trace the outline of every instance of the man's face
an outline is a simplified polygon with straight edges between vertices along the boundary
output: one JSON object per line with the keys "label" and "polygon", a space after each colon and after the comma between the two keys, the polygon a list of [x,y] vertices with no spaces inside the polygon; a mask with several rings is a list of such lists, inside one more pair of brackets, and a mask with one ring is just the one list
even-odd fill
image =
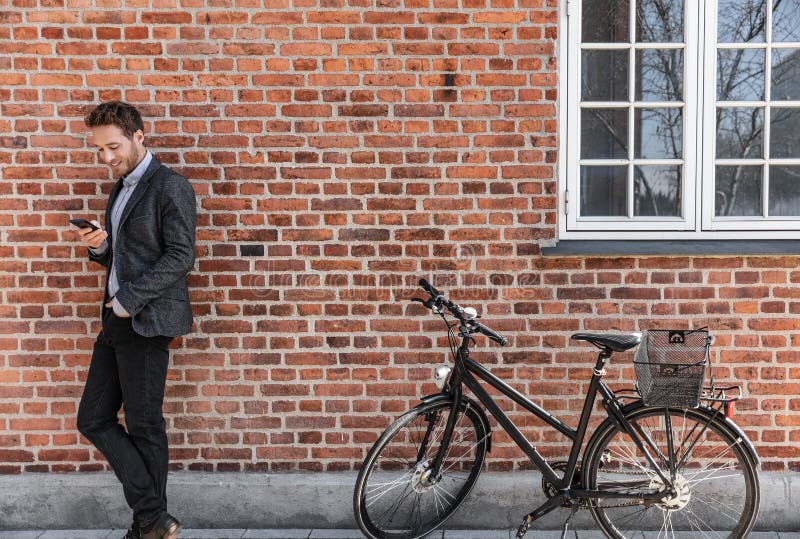
{"label": "man's face", "polygon": [[143,144],[144,136],[142,130],[137,130],[131,138],[126,137],[122,129],[115,125],[92,127],[88,137],[88,143],[98,149],[98,159],[112,169],[114,177],[124,176],[131,172],[145,156],[146,151]]}

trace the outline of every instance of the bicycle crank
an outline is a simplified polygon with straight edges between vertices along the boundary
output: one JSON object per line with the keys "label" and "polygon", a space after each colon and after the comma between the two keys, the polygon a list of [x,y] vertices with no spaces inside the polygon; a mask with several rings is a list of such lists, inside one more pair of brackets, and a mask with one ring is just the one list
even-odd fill
{"label": "bicycle crank", "polygon": [[[545,495],[549,499],[558,496],[558,492],[555,486],[543,476],[541,484],[542,489]],[[565,472],[567,468],[567,461],[557,461],[550,464],[551,468],[555,471],[561,472]],[[571,486],[574,488],[580,488],[580,465],[578,465],[575,470]],[[566,501],[560,505],[561,507],[568,508],[573,506],[572,502]]]}

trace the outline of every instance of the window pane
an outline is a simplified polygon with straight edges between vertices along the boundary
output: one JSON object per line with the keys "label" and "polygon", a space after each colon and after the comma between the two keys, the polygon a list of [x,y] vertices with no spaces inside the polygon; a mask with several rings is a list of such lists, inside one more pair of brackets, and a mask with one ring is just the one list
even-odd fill
{"label": "window pane", "polygon": [[716,158],[761,158],[763,154],[762,150],[763,144],[763,124],[764,108],[729,108],[717,109]]}
{"label": "window pane", "polygon": [[627,216],[627,166],[581,166],[580,216]]}
{"label": "window pane", "polygon": [[635,152],[634,158],[653,159],[678,159],[682,157],[682,112],[680,108],[637,109],[634,110]]}
{"label": "window pane", "polygon": [[716,166],[715,212],[716,216],[762,216],[762,166]]}
{"label": "window pane", "polygon": [[637,24],[636,33],[638,42],[682,43],[684,41],[683,34],[683,0],[639,0],[637,4]]}
{"label": "window pane", "polygon": [[763,42],[765,38],[764,31],[766,12],[766,2],[762,0],[718,0],[718,30],[717,43]]}
{"label": "window pane", "polygon": [[629,24],[629,4],[627,0],[582,0],[582,42],[605,43],[630,42]]}
{"label": "window pane", "polygon": [[717,99],[723,101],[760,101],[764,99],[765,84],[764,79],[764,62],[765,54],[764,50],[742,49],[718,50],[717,91]]}
{"label": "window pane", "polygon": [[584,50],[582,54],[582,101],[628,101],[628,71],[629,55],[628,50]]}
{"label": "window pane", "polygon": [[588,159],[624,159],[628,157],[628,109],[618,109],[581,109],[581,158]]}
{"label": "window pane", "polygon": [[634,166],[634,216],[660,216],[679,217],[681,213],[681,166]]}
{"label": "window pane", "polygon": [[772,38],[773,42],[781,42],[800,41],[800,0],[773,0],[773,15],[772,19],[773,31]]}
{"label": "window pane", "polygon": [[800,216],[800,166],[770,166],[770,172],[769,195],[769,212],[771,216]]}
{"label": "window pane", "polygon": [[772,108],[770,116],[770,158],[800,158],[800,108]]}
{"label": "window pane", "polygon": [[771,100],[800,100],[800,49],[773,49],[772,62],[772,79]]}
{"label": "window pane", "polygon": [[636,51],[636,100],[643,101],[683,101],[683,51],[679,49],[645,49]]}

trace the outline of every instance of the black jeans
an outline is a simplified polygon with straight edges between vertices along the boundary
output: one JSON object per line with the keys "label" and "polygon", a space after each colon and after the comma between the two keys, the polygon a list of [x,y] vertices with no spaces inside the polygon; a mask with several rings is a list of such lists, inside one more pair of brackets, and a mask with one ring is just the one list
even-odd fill
{"label": "black jeans", "polygon": [[[162,411],[171,337],[143,337],[133,330],[131,318],[119,318],[109,309],[104,308],[103,325],[95,343],[88,375],[78,412],[77,425],[79,430],[107,459],[121,483],[127,503],[133,510],[134,524],[146,529],[167,509],[166,486],[169,456],[165,423]],[[123,402],[126,429],[119,423],[117,414]]]}

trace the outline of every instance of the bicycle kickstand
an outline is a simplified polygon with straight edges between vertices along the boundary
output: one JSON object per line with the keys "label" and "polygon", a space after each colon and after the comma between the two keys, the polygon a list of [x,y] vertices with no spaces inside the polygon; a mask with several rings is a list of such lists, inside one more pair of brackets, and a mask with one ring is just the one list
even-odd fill
{"label": "bicycle kickstand", "polygon": [[568,531],[569,524],[571,520],[579,510],[580,505],[576,503],[572,505],[570,513],[564,523],[561,536],[561,539],[565,539]]}

